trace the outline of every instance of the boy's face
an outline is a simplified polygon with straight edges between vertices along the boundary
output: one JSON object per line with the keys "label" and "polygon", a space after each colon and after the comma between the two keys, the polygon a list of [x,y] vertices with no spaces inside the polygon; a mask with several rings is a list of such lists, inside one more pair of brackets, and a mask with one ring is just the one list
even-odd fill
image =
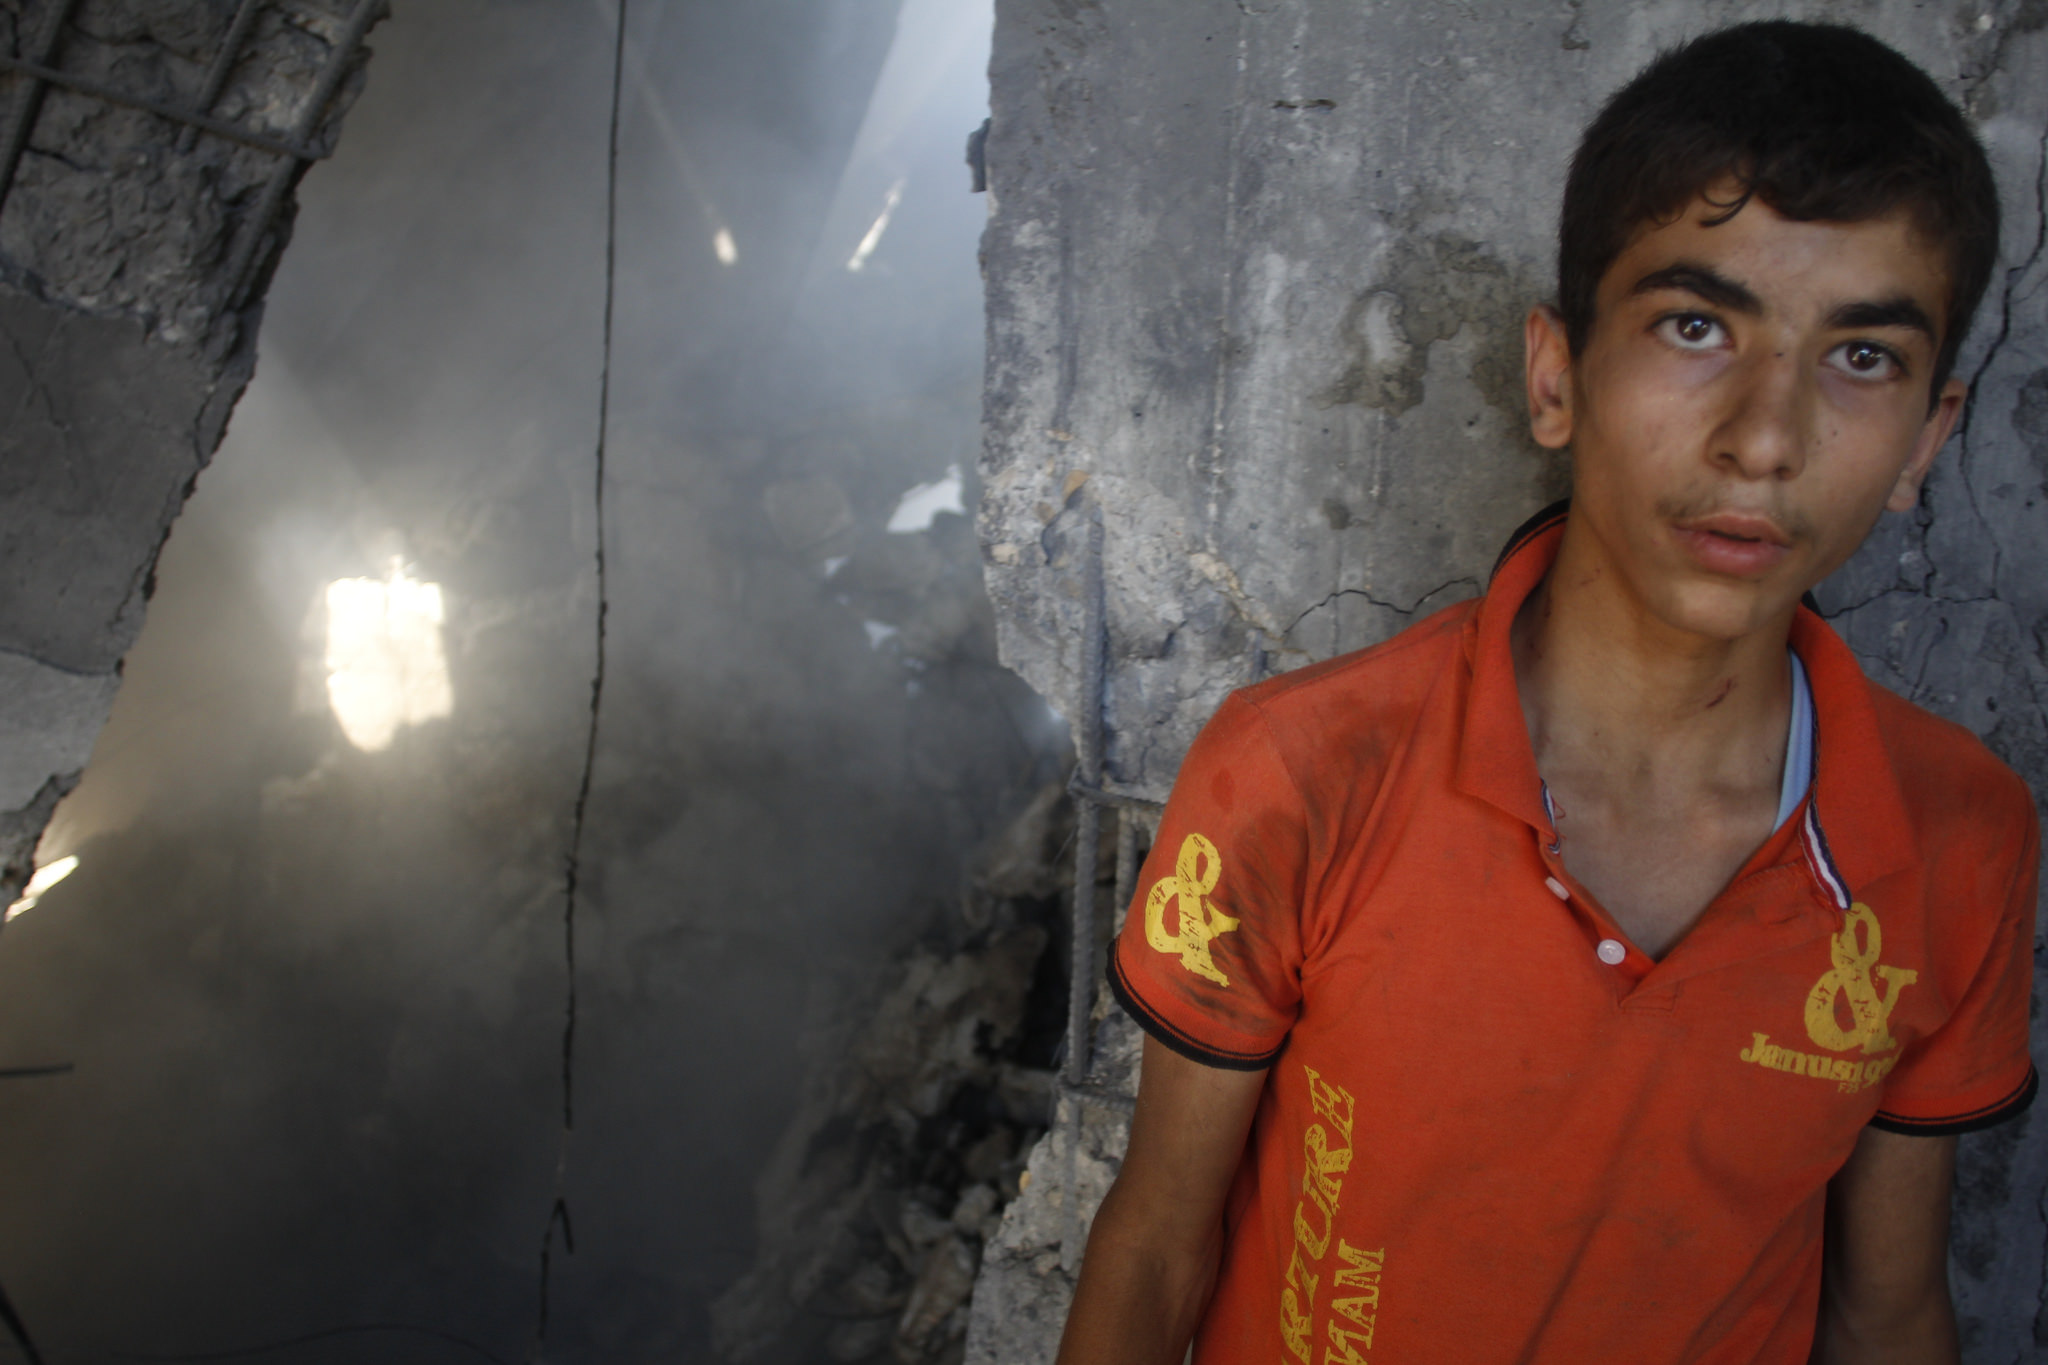
{"label": "boy's face", "polygon": [[1705,225],[1719,210],[1702,198],[1671,223],[1646,225],[1607,270],[1596,295],[1595,320],[1581,356],[1571,359],[1556,315],[1537,309],[1528,325],[1532,429],[1540,443],[1573,451],[1573,536],[1652,616],[1685,633],[1730,641],[1787,618],[1801,594],[1848,558],[1885,508],[1907,509],[1961,407],[1964,384],[1951,379],[1930,411],[1928,386],[1944,323],[1946,284],[1941,255],[1914,234],[1904,214],[1855,223],[1791,222],[1754,199],[1726,223]]}

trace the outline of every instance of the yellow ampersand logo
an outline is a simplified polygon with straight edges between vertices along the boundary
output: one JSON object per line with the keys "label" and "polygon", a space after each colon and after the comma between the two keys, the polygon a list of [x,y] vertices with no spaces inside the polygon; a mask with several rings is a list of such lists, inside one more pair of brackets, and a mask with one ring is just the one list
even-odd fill
{"label": "yellow ampersand logo", "polygon": [[[1840,1052],[1860,1045],[1865,1054],[1882,1052],[1898,1045],[1888,1030],[1888,1018],[1903,988],[1917,981],[1917,971],[1877,964],[1882,948],[1882,932],[1872,909],[1859,901],[1848,911],[1842,930],[1830,943],[1832,966],[1814,985],[1806,1003],[1805,1018],[1810,1038],[1822,1047]],[[1838,1002],[1845,997],[1853,1023],[1845,1029],[1841,1024]]]}
{"label": "yellow ampersand logo", "polygon": [[[1145,915],[1147,941],[1161,953],[1178,954],[1183,968],[1227,988],[1228,976],[1214,963],[1209,946],[1214,938],[1237,929],[1240,921],[1216,910],[1206,899],[1220,882],[1222,860],[1212,841],[1197,833],[1188,834],[1177,853],[1175,872],[1157,881],[1146,898]],[[1167,927],[1167,912],[1170,904],[1177,910],[1176,929],[1170,933]]]}

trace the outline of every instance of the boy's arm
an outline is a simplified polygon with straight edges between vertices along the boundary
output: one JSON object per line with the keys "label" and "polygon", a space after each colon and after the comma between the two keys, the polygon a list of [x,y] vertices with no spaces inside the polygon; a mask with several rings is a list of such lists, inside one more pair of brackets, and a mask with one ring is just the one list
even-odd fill
{"label": "boy's arm", "polygon": [[1223,1245],[1222,1213],[1267,1072],[1218,1069],[1184,1058],[1148,1036],[1144,1042],[1140,1088],[1124,1165],[1095,1217],[1058,1357],[1058,1365],[1180,1365],[1212,1291]]}
{"label": "boy's arm", "polygon": [[1818,1365],[1951,1365],[1959,1360],[1958,1337],[1947,1277],[1949,1218],[1956,1143],[1953,1137],[1910,1136],[1866,1127],[1852,1155],[1828,1188],[1821,1305],[1812,1362]]}

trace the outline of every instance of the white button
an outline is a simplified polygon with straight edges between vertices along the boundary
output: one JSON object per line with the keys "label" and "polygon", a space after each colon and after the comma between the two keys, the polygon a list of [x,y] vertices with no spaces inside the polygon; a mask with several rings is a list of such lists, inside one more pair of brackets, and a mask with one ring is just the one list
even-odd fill
{"label": "white button", "polygon": [[1596,954],[1603,963],[1612,966],[1622,963],[1628,953],[1624,944],[1614,939],[1602,939],[1597,946]]}
{"label": "white button", "polygon": [[1549,890],[1561,900],[1569,900],[1570,894],[1567,888],[1555,877],[1546,877],[1545,884]]}

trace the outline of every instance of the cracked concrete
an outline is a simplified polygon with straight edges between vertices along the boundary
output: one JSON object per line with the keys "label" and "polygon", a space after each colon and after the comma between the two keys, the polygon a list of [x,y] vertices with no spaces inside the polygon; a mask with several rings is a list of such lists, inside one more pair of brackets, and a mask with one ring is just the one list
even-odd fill
{"label": "cracked concrete", "polygon": [[1481,590],[1477,579],[1463,576],[1449,580],[1424,593],[1422,597],[1405,607],[1379,598],[1364,589],[1337,589],[1306,609],[1290,623],[1285,635],[1292,638],[1306,621],[1320,611],[1330,608],[1344,598],[1358,598],[1371,607],[1390,613],[1406,621],[1434,610],[1438,607],[1476,594]]}
{"label": "cracked concrete", "polygon": [[[177,124],[58,86],[46,91],[0,216],[0,522],[0,682],[11,702],[0,730],[0,900],[10,899],[33,869],[33,850],[56,800],[76,783],[112,705],[122,659],[139,633],[159,551],[252,373],[262,287],[290,229],[289,197],[255,266],[253,286],[237,301],[233,245],[277,163],[272,154],[207,135],[182,148]],[[60,30],[52,66],[173,107],[190,107],[229,25],[233,6],[180,6],[137,0],[87,0]],[[260,11],[210,112],[251,132],[290,139],[351,0],[279,0]],[[54,10],[51,0],[0,1],[0,43],[17,56]],[[317,123],[312,148],[327,149],[363,80],[363,52]],[[19,107],[25,78],[1,76],[8,111]]]}
{"label": "cracked concrete", "polygon": [[[992,72],[994,117],[987,145],[993,212],[984,240],[989,336],[980,532],[1004,659],[1062,711],[1079,697],[1080,528],[1092,505],[1103,520],[1109,632],[1106,764],[1110,785],[1161,797],[1191,737],[1228,691],[1256,677],[1369,644],[1480,585],[1505,534],[1564,487],[1565,469],[1526,438],[1519,403],[1519,316],[1551,289],[1555,200],[1570,147],[1595,104],[1661,47],[1710,22],[1683,0],[1361,6],[1330,0],[1139,0],[1112,8],[1067,0],[1000,0]],[[2048,794],[2048,259],[2048,7],[2039,0],[1949,0],[1927,5],[1736,2],[1713,7],[1713,24],[1785,14],[1861,24],[1925,64],[1976,120],[2006,197],[2005,256],[1957,369],[1974,383],[1967,419],[1915,512],[1890,519],[1818,596],[1874,678],[1966,726]],[[1966,1142],[1957,1184],[1954,1280],[1969,1361],[2035,1360],[2048,1332],[2048,1151],[2028,1118]],[[976,1343],[1003,1341],[1005,1361],[1050,1360],[1065,1291],[1060,1256],[992,1256],[977,1293]],[[1052,1178],[1016,1201],[1003,1237],[1024,1248],[1058,1204],[1071,1218],[1067,1188]],[[1106,1115],[1074,1150],[1120,1152],[1118,1120]]]}

